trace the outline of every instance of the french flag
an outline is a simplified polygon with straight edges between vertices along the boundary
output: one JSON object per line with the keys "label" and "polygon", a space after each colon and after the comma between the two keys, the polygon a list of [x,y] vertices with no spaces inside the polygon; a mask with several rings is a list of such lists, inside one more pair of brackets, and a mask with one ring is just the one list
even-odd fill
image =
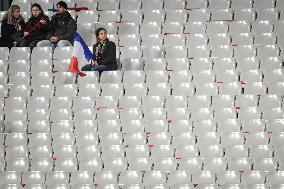
{"label": "french flag", "polygon": [[82,38],[79,33],[76,32],[74,35],[74,45],[73,49],[72,56],[69,67],[68,72],[73,72],[78,74],[82,77],[87,75],[80,71],[79,67],[81,67],[84,65],[88,64],[89,62],[93,57],[93,55],[86,44]]}

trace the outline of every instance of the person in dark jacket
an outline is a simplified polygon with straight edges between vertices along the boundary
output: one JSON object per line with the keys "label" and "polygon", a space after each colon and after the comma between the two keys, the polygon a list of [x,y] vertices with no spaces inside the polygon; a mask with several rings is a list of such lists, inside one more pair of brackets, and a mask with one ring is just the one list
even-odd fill
{"label": "person in dark jacket", "polygon": [[91,61],[91,63],[86,65],[81,68],[81,71],[99,71],[100,73],[104,71],[113,70],[117,70],[118,66],[116,60],[116,46],[114,42],[110,41],[107,37],[107,33],[106,29],[102,28],[98,28],[95,33],[96,34],[97,42],[93,47],[93,53],[94,57]]}
{"label": "person in dark jacket", "polygon": [[39,41],[44,40],[46,35],[47,35],[48,30],[48,26],[49,20],[48,16],[44,15],[44,13],[40,5],[36,3],[32,5],[31,10],[31,14],[32,14],[28,21],[25,25],[24,34],[24,38],[26,41],[28,46],[32,48],[34,48],[37,44]]}
{"label": "person in dark jacket", "polygon": [[49,31],[46,37],[47,40],[45,40],[38,42],[37,46],[40,47],[49,46],[53,47],[58,46],[72,46],[73,42],[74,42],[73,35],[76,31],[77,30],[77,26],[76,22],[71,16],[69,12],[67,11],[68,7],[66,3],[62,1],[59,1],[56,6],[57,8],[57,12],[53,17],[52,15],[51,21],[49,24]]}
{"label": "person in dark jacket", "polygon": [[25,42],[23,38],[23,31],[25,23],[23,18],[20,13],[20,7],[17,5],[12,5],[9,9],[5,16],[4,16],[2,20],[1,31],[0,46],[3,47],[7,47],[11,48],[15,46],[21,47],[25,46]]}

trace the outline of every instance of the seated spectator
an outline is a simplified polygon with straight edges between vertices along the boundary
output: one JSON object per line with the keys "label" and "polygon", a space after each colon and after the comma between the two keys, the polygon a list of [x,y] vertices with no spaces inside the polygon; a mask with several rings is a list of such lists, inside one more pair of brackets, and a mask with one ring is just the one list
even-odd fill
{"label": "seated spectator", "polygon": [[81,69],[81,71],[98,71],[100,72],[112,70],[117,70],[118,66],[116,60],[116,46],[114,42],[110,41],[107,37],[107,33],[106,29],[102,28],[98,28],[95,33],[96,34],[97,42],[93,47],[93,53],[94,57],[90,64],[84,65]]}
{"label": "seated spectator", "polygon": [[48,31],[48,26],[49,20],[48,16],[44,15],[44,13],[40,5],[36,3],[32,5],[31,10],[31,16],[25,26],[24,33],[24,39],[26,40],[27,46],[31,47],[32,48],[36,47],[37,43],[40,41],[45,39],[47,37],[45,37]]}
{"label": "seated spectator", "polygon": [[49,24],[49,31],[46,37],[49,40],[44,40],[37,43],[38,48],[39,47],[44,47],[49,46],[53,47],[60,46],[72,46],[73,42],[74,42],[73,38],[73,34],[76,32],[77,28],[76,21],[72,18],[70,14],[67,10],[68,8],[66,3],[62,1],[59,1],[56,6],[57,8],[57,12],[53,17],[52,15],[51,21]]}
{"label": "seated spectator", "polygon": [[23,31],[25,23],[23,18],[20,13],[20,7],[17,5],[12,5],[9,9],[5,16],[4,16],[2,20],[1,31],[0,46],[3,47],[7,47],[11,48],[15,46],[21,47],[25,46],[25,42],[23,38]]}

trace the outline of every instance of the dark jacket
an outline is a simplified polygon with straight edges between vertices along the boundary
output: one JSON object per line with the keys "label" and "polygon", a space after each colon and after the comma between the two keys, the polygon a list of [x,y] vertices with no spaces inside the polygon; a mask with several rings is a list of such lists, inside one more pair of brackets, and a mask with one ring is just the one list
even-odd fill
{"label": "dark jacket", "polygon": [[71,43],[73,44],[74,38],[73,40],[73,35],[76,31],[77,29],[77,25],[75,20],[73,19],[68,11],[64,12],[66,13],[60,14],[54,14],[56,15],[52,16],[51,21],[49,25],[49,31],[47,35],[47,39],[49,40],[52,36],[55,36],[59,38],[59,40],[67,40]]}
{"label": "dark jacket", "polygon": [[[29,42],[27,43],[29,43],[36,40],[42,40],[46,39],[46,36],[49,28],[48,27],[49,22],[49,17],[48,17],[44,15],[40,15],[37,17],[31,17],[25,25],[25,29],[24,30],[25,32],[29,32],[30,34],[24,38]],[[41,25],[40,20],[43,19],[46,21],[46,24],[42,24]]]}
{"label": "dark jacket", "polygon": [[8,48],[10,48],[14,46],[13,42],[20,42],[18,41],[22,40],[23,35],[23,31],[25,24],[24,20],[21,20],[19,23],[20,27],[21,25],[22,30],[20,32],[19,30],[20,34],[16,39],[13,35],[15,35],[17,32],[15,25],[7,23],[7,19],[2,20],[1,31],[0,46],[10,47]]}
{"label": "dark jacket", "polygon": [[98,65],[106,65],[108,70],[117,70],[118,68],[118,66],[116,60],[116,46],[114,42],[107,40],[105,43],[105,45],[102,50],[101,56],[99,57],[96,56],[97,53],[96,52],[97,46],[98,48],[100,44],[99,42],[94,45],[93,48],[94,60],[96,60],[98,61]]}

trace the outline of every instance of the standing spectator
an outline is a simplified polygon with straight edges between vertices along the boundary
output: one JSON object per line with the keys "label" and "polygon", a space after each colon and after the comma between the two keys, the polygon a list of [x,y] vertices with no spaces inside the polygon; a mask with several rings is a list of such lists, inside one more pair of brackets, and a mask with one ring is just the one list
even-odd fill
{"label": "standing spectator", "polygon": [[47,35],[48,30],[48,26],[49,20],[48,16],[44,15],[44,13],[40,5],[36,3],[32,5],[31,10],[31,16],[25,26],[24,33],[24,38],[26,41],[28,46],[32,48],[36,47],[36,46],[39,41],[44,40],[46,35]]}
{"label": "standing spectator", "polygon": [[73,42],[73,34],[76,32],[77,28],[76,22],[71,16],[69,12],[67,11],[68,7],[66,3],[62,1],[59,1],[56,6],[57,8],[57,12],[51,19],[51,21],[49,25],[49,31],[46,37],[49,40],[45,40],[38,42],[37,46],[40,47],[49,46],[53,47],[58,46],[72,46]]}
{"label": "standing spectator", "polygon": [[25,42],[23,38],[23,32],[24,26],[25,24],[24,19],[21,15],[20,11],[20,7],[17,5],[12,5],[9,9],[5,16],[4,16],[2,20],[1,31],[0,46],[3,47],[7,47],[11,48],[14,46],[22,47],[25,46]]}
{"label": "standing spectator", "polygon": [[106,29],[102,28],[98,28],[95,33],[96,34],[97,42],[93,47],[93,53],[94,57],[90,64],[84,65],[81,69],[81,71],[99,71],[100,73],[104,71],[113,70],[117,70],[118,66],[116,60],[116,46],[114,42],[110,41],[107,37],[107,33]]}

